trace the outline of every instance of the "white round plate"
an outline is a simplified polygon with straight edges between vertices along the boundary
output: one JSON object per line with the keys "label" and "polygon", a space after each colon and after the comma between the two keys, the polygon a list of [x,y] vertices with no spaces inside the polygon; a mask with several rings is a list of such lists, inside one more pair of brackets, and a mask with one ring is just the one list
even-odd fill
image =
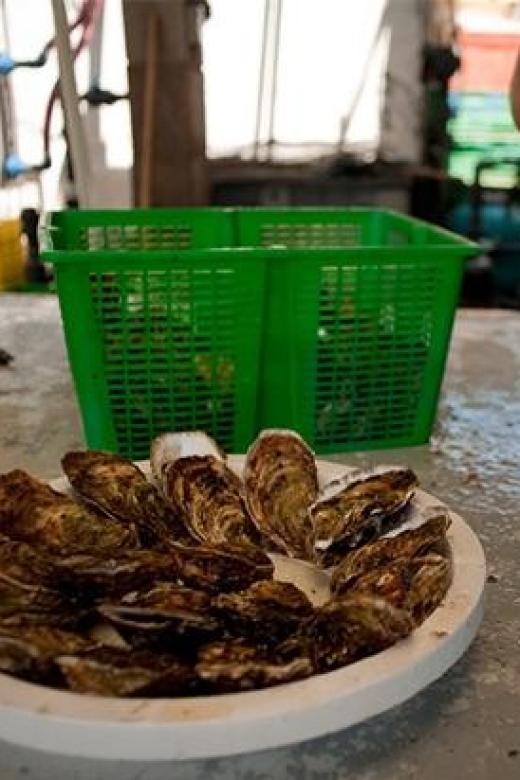
{"label": "white round plate", "polygon": [[[23,746],[63,755],[103,759],[162,760],[215,757],[277,747],[314,738],[352,726],[403,702],[439,678],[459,659],[473,639],[481,622],[486,571],[484,553],[476,536],[463,519],[453,513],[449,534],[454,564],[454,580],[444,603],[411,637],[376,655],[344,668],[308,679],[258,691],[189,699],[114,699],[81,695],[40,687],[0,674],[0,738]],[[318,603],[325,597],[323,573],[317,573],[312,566],[277,559],[276,572],[281,579],[292,579]],[[348,470],[342,465],[319,460],[318,465],[321,481],[333,479]],[[418,510],[440,503],[420,490],[414,500]],[[237,456],[229,460],[238,471],[244,459]],[[54,485],[64,488],[67,483],[62,479]]]}

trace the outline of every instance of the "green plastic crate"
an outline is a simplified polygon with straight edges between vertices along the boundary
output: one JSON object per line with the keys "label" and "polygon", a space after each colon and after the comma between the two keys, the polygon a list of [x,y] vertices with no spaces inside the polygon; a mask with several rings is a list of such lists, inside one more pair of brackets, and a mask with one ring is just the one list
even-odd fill
{"label": "green plastic crate", "polygon": [[[150,438],[164,430],[195,428],[208,430],[227,450],[244,451],[259,430],[276,425],[298,429],[319,453],[414,445],[428,441],[434,419],[465,258],[475,252],[474,245],[445,231],[387,211],[346,209],[193,209],[114,212],[65,212],[52,216],[49,232],[54,248],[45,254],[54,264],[69,356],[89,446],[110,448],[134,458],[147,457]],[[179,233],[179,225],[191,237],[181,246],[161,243]]]}

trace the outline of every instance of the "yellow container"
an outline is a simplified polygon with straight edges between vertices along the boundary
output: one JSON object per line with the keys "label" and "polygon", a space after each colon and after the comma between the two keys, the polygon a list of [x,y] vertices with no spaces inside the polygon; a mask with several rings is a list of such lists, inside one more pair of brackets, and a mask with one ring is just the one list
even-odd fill
{"label": "yellow container", "polygon": [[9,220],[0,220],[0,291],[9,289],[20,284],[25,280],[24,271],[24,255],[21,238],[21,226],[19,218]]}

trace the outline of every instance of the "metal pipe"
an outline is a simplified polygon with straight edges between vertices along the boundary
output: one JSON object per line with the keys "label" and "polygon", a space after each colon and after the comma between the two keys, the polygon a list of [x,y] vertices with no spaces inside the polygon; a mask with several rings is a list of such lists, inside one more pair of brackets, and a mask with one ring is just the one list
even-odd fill
{"label": "metal pipe", "polygon": [[253,153],[254,159],[258,159],[263,109],[265,85],[265,74],[267,59],[268,38],[270,9],[270,0],[264,0],[264,20],[262,38],[262,44],[259,74],[257,109]]}
{"label": "metal pipe", "polygon": [[277,0],[275,12],[276,13],[274,29],[274,44],[271,83],[271,89],[269,115],[268,136],[268,159],[272,154],[272,148],[274,144],[274,130],[276,106],[278,78],[278,70],[281,30],[281,23],[283,0]]}
{"label": "metal pipe", "polygon": [[92,40],[90,46],[89,81],[89,86],[100,86],[101,78],[102,55],[103,47],[104,17],[105,5],[103,1],[99,7],[97,18],[95,24]]}
{"label": "metal pipe", "polygon": [[[0,108],[2,129],[3,153],[4,160],[8,154],[17,154],[18,150],[18,146],[16,134],[16,126],[11,81],[8,77],[3,77],[0,82],[1,86]],[[2,16],[2,26],[4,51],[7,52],[11,51],[10,42],[9,27],[6,0],[2,0],[1,6]]]}
{"label": "metal pipe", "polygon": [[68,146],[74,173],[74,178],[79,208],[88,208],[90,203],[89,184],[89,163],[87,146],[81,120],[72,53],[70,47],[69,26],[63,0],[52,0],[52,5],[54,20],[59,67],[61,100],[65,122]]}

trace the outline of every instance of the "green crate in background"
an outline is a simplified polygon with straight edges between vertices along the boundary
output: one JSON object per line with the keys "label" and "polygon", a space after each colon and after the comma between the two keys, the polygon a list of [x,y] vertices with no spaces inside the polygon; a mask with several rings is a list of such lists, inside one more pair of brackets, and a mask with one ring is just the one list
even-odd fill
{"label": "green crate in background", "polygon": [[[301,432],[318,453],[414,445],[428,441],[435,415],[465,258],[474,253],[474,246],[463,239],[426,224],[382,210],[352,209],[194,209],[114,212],[66,212],[52,216],[50,232],[54,248],[46,256],[54,263],[69,355],[89,446],[114,449],[134,458],[147,457],[150,438],[164,430],[197,428],[209,431],[227,450],[244,451],[258,431],[266,427],[291,427]],[[192,232],[188,248],[164,246],[155,237],[178,232],[180,223]]]}

